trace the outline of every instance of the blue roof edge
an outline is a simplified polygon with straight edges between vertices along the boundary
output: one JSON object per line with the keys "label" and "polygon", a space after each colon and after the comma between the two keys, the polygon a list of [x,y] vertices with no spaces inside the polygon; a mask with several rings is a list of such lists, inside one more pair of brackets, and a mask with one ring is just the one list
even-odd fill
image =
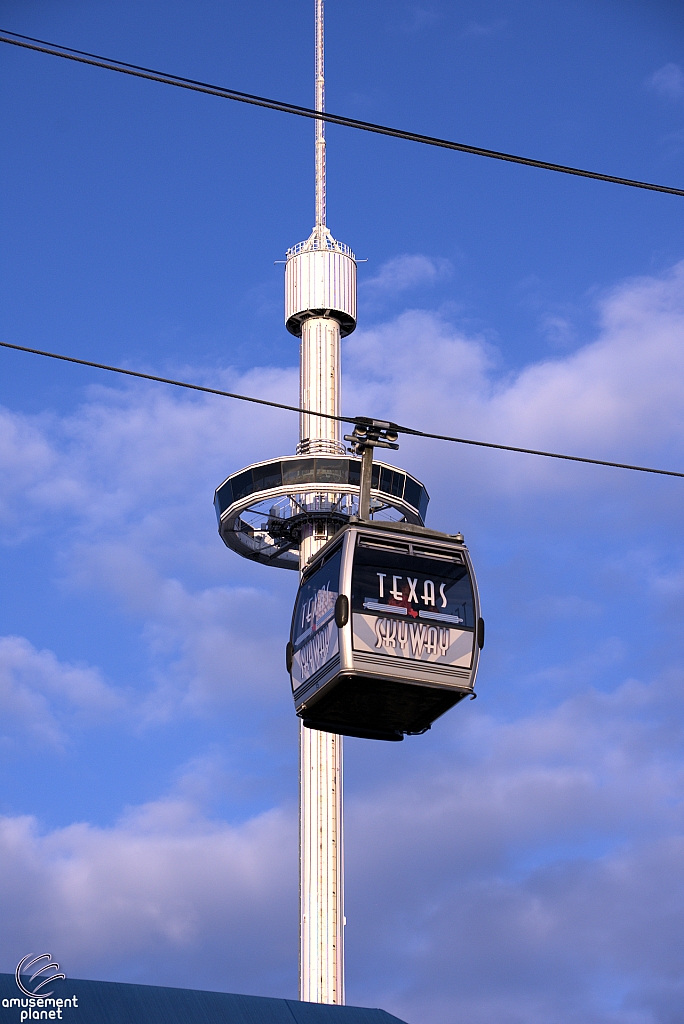
{"label": "blue roof edge", "polygon": [[191,1021],[195,1024],[406,1024],[382,1009],[311,1003],[279,998],[119,982],[67,978],[50,984],[43,996],[40,992],[31,1001],[17,986],[14,974],[0,974],[0,1022],[10,1024],[24,1022],[33,1024],[33,1020],[59,1020],[72,1024],[187,1024]]}

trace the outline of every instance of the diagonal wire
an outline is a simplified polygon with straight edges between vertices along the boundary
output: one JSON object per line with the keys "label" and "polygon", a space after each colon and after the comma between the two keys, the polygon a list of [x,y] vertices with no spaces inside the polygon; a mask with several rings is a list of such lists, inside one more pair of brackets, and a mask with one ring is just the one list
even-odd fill
{"label": "diagonal wire", "polygon": [[[679,478],[684,478],[684,472],[642,466],[552,452],[434,433],[388,422],[371,420],[370,422],[393,429],[400,433],[417,437],[561,460]],[[0,341],[0,347],[68,362],[192,390],[291,412],[312,414],[312,410],[292,405],[226,391],[205,386],[65,355]],[[342,416],[316,411],[315,416],[349,424],[368,424],[369,418]]]}
{"label": "diagonal wire", "polygon": [[[0,342],[0,347],[38,355],[67,362],[100,369],[108,371],[197,391],[288,411],[301,412],[307,411],[291,405],[230,392],[201,385],[177,380],[78,358],[5,342]],[[355,420],[325,413],[317,413],[316,415],[326,418],[337,420],[354,424]]]}
{"label": "diagonal wire", "polygon": [[335,114],[317,111],[311,108],[267,98],[166,73],[93,54],[0,29],[0,42],[9,44],[149,80],[219,97],[382,135],[454,151],[606,182],[684,197],[683,189],[616,176],[469,145]]}

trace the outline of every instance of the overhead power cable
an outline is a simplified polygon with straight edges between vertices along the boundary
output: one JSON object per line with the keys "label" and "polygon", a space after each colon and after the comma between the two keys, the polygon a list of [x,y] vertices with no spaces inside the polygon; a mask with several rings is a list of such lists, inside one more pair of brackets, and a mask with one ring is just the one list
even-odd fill
{"label": "overhead power cable", "polygon": [[643,189],[680,196],[684,196],[684,189],[635,180],[478,147],[377,124],[276,100],[206,83],[108,58],[0,29],[0,41],[9,44],[153,81],[215,96],[343,126],[427,145],[532,167]]}
{"label": "overhead power cable", "polygon": [[[429,439],[568,461],[672,477],[684,478],[684,472],[674,471],[552,452],[434,433],[383,421],[370,420],[365,417],[342,416],[316,411],[315,415],[322,418],[357,425],[375,423],[392,428],[399,433]],[[291,412],[311,414],[312,410],[292,405],[230,392],[201,385],[74,357],[0,341],[0,347],[41,356],[192,390]]]}

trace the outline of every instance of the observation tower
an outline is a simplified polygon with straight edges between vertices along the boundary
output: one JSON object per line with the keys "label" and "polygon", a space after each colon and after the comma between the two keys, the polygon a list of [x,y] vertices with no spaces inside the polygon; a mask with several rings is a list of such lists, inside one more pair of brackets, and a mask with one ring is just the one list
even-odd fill
{"label": "observation tower", "polygon": [[[356,328],[357,268],[352,249],[334,239],[326,226],[326,158],[325,121],[315,120],[315,225],[309,238],[288,250],[285,271],[285,317],[287,330],[300,338],[300,408],[311,411],[300,414],[299,455],[342,456],[346,454],[338,421],[314,415],[322,411],[335,416],[340,414],[341,374],[340,340]],[[344,866],[342,792],[343,739],[338,735],[305,728],[300,719],[300,915],[299,998],[310,1002],[344,1003]],[[324,0],[315,0],[315,110],[325,111],[324,48]],[[299,548],[300,570],[335,530],[335,521],[313,520],[303,526]],[[331,493],[313,497],[316,505],[335,507],[343,496]]]}
{"label": "observation tower", "polygon": [[[351,248],[333,238],[326,224],[326,156],[325,121],[315,120],[315,223],[311,236],[288,249],[285,268],[285,323],[289,333],[300,339],[300,438],[295,455],[259,463],[231,475],[216,490],[214,500],[220,535],[227,546],[244,557],[272,566],[301,570],[334,534],[359,514],[362,458],[350,456],[341,437],[341,423],[326,417],[340,415],[341,381],[340,340],[355,330],[357,314],[357,264]],[[299,997],[306,1002],[344,1004],[344,855],[342,799],[342,736],[305,727],[300,719],[300,904]],[[423,526],[429,497],[423,485],[409,473],[375,461],[370,486],[363,500],[369,517]],[[323,0],[315,0],[315,110],[325,111]]]}

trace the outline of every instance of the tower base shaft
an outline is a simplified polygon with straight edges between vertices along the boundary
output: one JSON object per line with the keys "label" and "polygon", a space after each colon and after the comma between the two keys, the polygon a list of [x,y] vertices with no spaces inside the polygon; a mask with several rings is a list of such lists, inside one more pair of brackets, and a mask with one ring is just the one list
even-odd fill
{"label": "tower base shaft", "polygon": [[300,987],[299,998],[305,1002],[344,1004],[344,951],[342,807],[342,737],[306,728],[300,723]]}

